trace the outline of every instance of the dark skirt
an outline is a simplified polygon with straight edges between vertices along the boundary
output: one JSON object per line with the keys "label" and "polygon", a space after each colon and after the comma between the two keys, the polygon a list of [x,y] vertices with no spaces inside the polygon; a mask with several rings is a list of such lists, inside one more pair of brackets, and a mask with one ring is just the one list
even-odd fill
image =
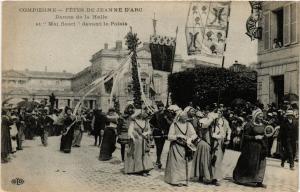
{"label": "dark skirt", "polygon": [[61,151],[65,152],[66,153],[70,153],[71,151],[72,143],[73,141],[74,129],[72,126],[72,129],[71,127],[66,135],[62,135],[61,139],[60,150]]}
{"label": "dark skirt", "polygon": [[119,136],[118,135],[118,140],[116,141],[120,144],[129,144],[130,139],[127,132],[121,132]]}
{"label": "dark skirt", "polygon": [[257,141],[246,141],[244,144],[241,154],[239,158],[236,166],[233,172],[233,178],[237,183],[244,184],[251,184],[263,182],[265,172],[266,164],[266,152],[262,143],[263,142]]}
{"label": "dark skirt", "polygon": [[34,136],[34,127],[29,125],[27,125],[24,131],[25,136],[25,140],[26,139],[32,140]]}
{"label": "dark skirt", "polygon": [[1,157],[7,157],[8,155],[8,154],[12,153],[12,145],[10,133],[9,129],[11,129],[8,126],[4,125],[2,125],[1,132]]}
{"label": "dark skirt", "polygon": [[210,152],[211,148],[209,144],[203,140],[202,140],[198,143],[197,148],[197,149],[194,155],[193,160],[192,166],[191,175],[193,178],[202,179],[206,182],[210,182],[211,181],[213,177],[211,163],[211,156]]}
{"label": "dark skirt", "polygon": [[110,160],[112,158],[112,154],[115,150],[116,148],[115,143],[116,145],[116,134],[114,128],[111,128],[109,127],[105,129],[104,132],[102,143],[100,149],[100,151],[99,160],[104,161]]}

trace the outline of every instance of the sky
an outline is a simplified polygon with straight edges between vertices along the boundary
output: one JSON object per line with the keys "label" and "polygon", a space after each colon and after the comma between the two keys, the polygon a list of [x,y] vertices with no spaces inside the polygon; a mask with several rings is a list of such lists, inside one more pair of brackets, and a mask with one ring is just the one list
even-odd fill
{"label": "sky", "polygon": [[[176,54],[180,55],[185,59],[191,59],[193,58],[205,60],[200,56],[187,56],[187,50],[185,32],[185,28],[190,2],[5,2],[3,5],[3,59],[2,70],[12,69],[21,70],[27,69],[32,70],[45,70],[46,66],[48,71],[54,71],[59,72],[65,70],[69,72],[75,73],[80,71],[91,64],[89,60],[91,59],[92,55],[104,47],[104,43],[108,43],[109,48],[115,47],[115,40],[122,40],[125,47],[124,38],[131,25],[134,33],[135,31],[142,42],[148,42],[153,30],[152,20],[154,15],[157,20],[157,34],[171,36],[175,36],[177,25],[179,30],[177,40]],[[240,63],[248,65],[257,61],[257,41],[251,41],[249,37],[245,34],[246,30],[245,23],[251,12],[249,3],[247,2],[232,2],[226,53],[225,54],[225,67],[230,66],[236,59]],[[107,22],[127,22],[127,26],[84,27],[78,25],[74,27],[70,26],[48,26],[48,22],[55,21],[53,22],[69,21],[65,19],[55,19],[56,15],[65,16],[87,15],[91,17],[88,22],[99,22],[105,20],[95,20],[91,19],[92,15],[104,15],[108,17]],[[111,8],[141,8],[142,12],[120,12],[116,13],[104,12],[93,13],[81,12],[65,12],[66,8],[99,8]],[[58,13],[40,12],[23,12],[19,9],[24,10],[27,8],[54,8],[64,10]],[[84,21],[74,19],[69,22],[78,21]],[[35,26],[40,22],[43,26]]]}

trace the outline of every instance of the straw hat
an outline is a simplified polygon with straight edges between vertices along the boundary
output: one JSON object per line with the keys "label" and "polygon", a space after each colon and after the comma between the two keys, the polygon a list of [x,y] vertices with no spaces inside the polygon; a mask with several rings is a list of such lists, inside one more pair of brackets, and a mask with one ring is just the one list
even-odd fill
{"label": "straw hat", "polygon": [[287,110],[285,115],[288,116],[293,116],[294,118],[294,112],[291,110]]}

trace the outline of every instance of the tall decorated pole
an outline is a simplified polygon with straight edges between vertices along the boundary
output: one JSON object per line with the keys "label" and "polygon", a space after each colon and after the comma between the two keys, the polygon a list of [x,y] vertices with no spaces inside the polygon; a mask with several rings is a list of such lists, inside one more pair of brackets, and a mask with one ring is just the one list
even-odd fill
{"label": "tall decorated pole", "polygon": [[138,74],[138,70],[137,55],[136,50],[138,46],[141,42],[139,40],[137,36],[137,34],[132,32],[132,28],[130,26],[130,32],[128,32],[125,38],[126,38],[126,44],[128,47],[128,48],[132,54],[131,58],[132,70],[133,89],[134,105],[137,109],[141,109],[142,105],[141,93],[140,86],[139,78]]}
{"label": "tall decorated pole", "polygon": [[[153,70],[163,71],[172,74],[174,62],[176,46],[177,37],[178,31],[178,26],[176,29],[176,37],[170,37],[156,34],[156,28],[157,20],[155,19],[155,15],[154,13],[153,26],[153,35],[150,36],[150,47],[152,66]],[[167,107],[169,103],[169,88],[167,92],[167,96],[166,107]]]}
{"label": "tall decorated pole", "polygon": [[[173,70],[174,62],[176,47],[177,38],[178,32],[178,27],[177,25],[176,32],[175,41],[175,45],[173,49],[172,50],[172,56],[171,69],[170,74],[172,74]],[[170,91],[168,87],[167,96],[166,107],[170,106],[169,105],[169,99]]]}
{"label": "tall decorated pole", "polygon": [[[228,12],[227,26],[225,36],[226,40],[228,36],[229,25],[229,21],[230,13],[231,9],[229,5]],[[221,92],[221,81],[219,84],[218,93],[218,97],[217,104],[218,108],[220,106]],[[222,69],[224,69],[225,57],[223,54],[222,61]],[[226,47],[227,45],[225,42],[224,48],[224,52],[226,51]],[[221,76],[222,82],[223,80],[223,75],[222,73]],[[223,71],[221,72],[223,73]]]}

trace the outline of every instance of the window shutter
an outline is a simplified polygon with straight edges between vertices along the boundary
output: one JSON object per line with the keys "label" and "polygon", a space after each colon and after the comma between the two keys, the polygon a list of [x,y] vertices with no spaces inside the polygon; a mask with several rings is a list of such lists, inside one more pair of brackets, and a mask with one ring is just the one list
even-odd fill
{"label": "window shutter", "polygon": [[264,47],[265,51],[266,49],[270,49],[270,11],[269,11],[265,13],[264,14],[264,24],[263,33]]}
{"label": "window shutter", "polygon": [[291,41],[290,40],[290,25],[291,21],[290,16],[290,4],[284,6],[284,18],[283,29],[284,27],[283,32],[283,42],[284,46],[289,45]]}
{"label": "window shutter", "polygon": [[290,33],[290,43],[296,43],[297,41],[297,18],[296,3],[292,3],[291,5],[290,3],[290,13],[291,11],[290,18],[291,22],[290,29],[291,30]]}

